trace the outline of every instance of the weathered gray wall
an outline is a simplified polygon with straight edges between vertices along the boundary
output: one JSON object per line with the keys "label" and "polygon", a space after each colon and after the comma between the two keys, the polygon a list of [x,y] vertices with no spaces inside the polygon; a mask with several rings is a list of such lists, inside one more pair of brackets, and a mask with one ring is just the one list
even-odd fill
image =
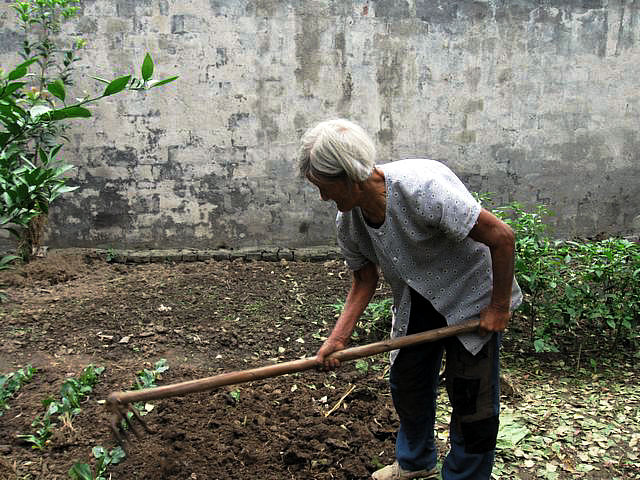
{"label": "weathered gray wall", "polygon": [[[321,202],[313,188],[296,178],[295,161],[297,142],[304,129],[323,119],[343,115],[361,123],[376,137],[381,162],[417,155],[446,161],[475,191],[491,191],[499,201],[518,200],[530,205],[544,202],[555,212],[556,234],[629,233],[640,211],[639,152],[640,4],[635,1],[575,0],[556,1],[332,0],[303,1],[257,0],[85,0],[81,19],[67,28],[89,40],[81,72],[105,77],[126,73],[140,64],[146,50],[152,53],[161,74],[181,74],[180,80],[162,90],[112,97],[95,108],[92,120],[75,122],[65,156],[78,167],[72,181],[81,188],[58,202],[51,215],[50,246],[204,247],[265,245],[299,246],[333,243],[334,205]],[[6,0],[0,6],[0,58],[5,66],[19,38]],[[87,77],[80,86],[93,93],[100,87]]]}

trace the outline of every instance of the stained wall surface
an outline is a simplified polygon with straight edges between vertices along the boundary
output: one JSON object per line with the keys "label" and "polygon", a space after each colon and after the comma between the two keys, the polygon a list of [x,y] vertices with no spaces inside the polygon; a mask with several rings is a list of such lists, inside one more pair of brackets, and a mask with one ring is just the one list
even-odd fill
{"label": "stained wall surface", "polygon": [[[314,187],[298,179],[295,162],[298,140],[306,128],[325,118],[348,117],[362,124],[376,140],[380,164],[409,156],[444,160],[475,192],[491,192],[500,204],[515,200],[529,206],[544,203],[557,214],[550,219],[558,236],[634,233],[640,227],[639,151],[640,6],[636,1],[574,0],[515,1],[365,0],[84,0],[80,17],[65,27],[66,34],[83,36],[88,43],[79,66],[78,97],[104,88],[89,76],[112,77],[138,70],[146,51],[154,57],[157,76],[181,75],[176,83],[144,93],[133,92],[110,97],[92,107],[93,118],[73,121],[64,155],[76,167],[69,182],[81,188],[57,201],[50,215],[48,244],[61,247],[238,247],[258,245],[304,246],[333,244],[335,205],[321,201]],[[0,3],[0,62],[5,67],[13,61],[21,38],[7,0]]]}

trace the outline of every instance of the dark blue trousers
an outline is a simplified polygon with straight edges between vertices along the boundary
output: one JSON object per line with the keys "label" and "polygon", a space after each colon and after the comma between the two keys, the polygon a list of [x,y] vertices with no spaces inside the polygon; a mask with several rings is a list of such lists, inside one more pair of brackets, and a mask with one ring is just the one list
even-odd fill
{"label": "dark blue trousers", "polygon": [[[475,356],[468,352],[457,338],[449,338],[438,342],[401,349],[391,369],[390,380],[393,402],[400,421],[396,444],[396,458],[402,468],[409,470],[431,469],[436,465],[437,457],[434,433],[434,428],[440,369],[443,355],[446,351],[445,375],[447,391],[452,407],[450,434],[451,449],[445,459],[442,472],[443,480],[481,480],[490,478],[494,461],[495,447],[499,421],[499,334],[492,334],[490,339],[480,352]],[[427,300],[412,291],[412,307],[408,334],[445,326],[446,321]]]}

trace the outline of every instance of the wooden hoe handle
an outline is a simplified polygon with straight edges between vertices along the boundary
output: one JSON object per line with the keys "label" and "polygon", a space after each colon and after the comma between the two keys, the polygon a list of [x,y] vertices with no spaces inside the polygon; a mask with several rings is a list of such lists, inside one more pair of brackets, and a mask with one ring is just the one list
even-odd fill
{"label": "wooden hoe handle", "polygon": [[[160,399],[205,391],[223,386],[244,383],[277,376],[308,370],[317,367],[316,356],[250,369],[225,373],[214,376],[158,387],[140,390],[121,392],[112,392],[107,399],[107,405],[124,405],[136,402]],[[463,324],[440,328],[406,336],[389,339],[366,345],[354,347],[332,353],[328,358],[336,358],[341,362],[367,357],[401,348],[439,340],[444,338],[462,334],[476,332],[479,326],[479,319]]]}

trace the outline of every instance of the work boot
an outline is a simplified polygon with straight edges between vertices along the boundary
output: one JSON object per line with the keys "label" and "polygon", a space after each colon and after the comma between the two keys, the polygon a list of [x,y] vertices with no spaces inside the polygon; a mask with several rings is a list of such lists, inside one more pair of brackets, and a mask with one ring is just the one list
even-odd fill
{"label": "work boot", "polygon": [[378,470],[372,474],[372,479],[377,480],[393,480],[416,479],[422,478],[423,479],[437,479],[438,477],[437,469],[435,468],[428,470],[411,471],[403,469],[396,460],[392,465],[388,465]]}

